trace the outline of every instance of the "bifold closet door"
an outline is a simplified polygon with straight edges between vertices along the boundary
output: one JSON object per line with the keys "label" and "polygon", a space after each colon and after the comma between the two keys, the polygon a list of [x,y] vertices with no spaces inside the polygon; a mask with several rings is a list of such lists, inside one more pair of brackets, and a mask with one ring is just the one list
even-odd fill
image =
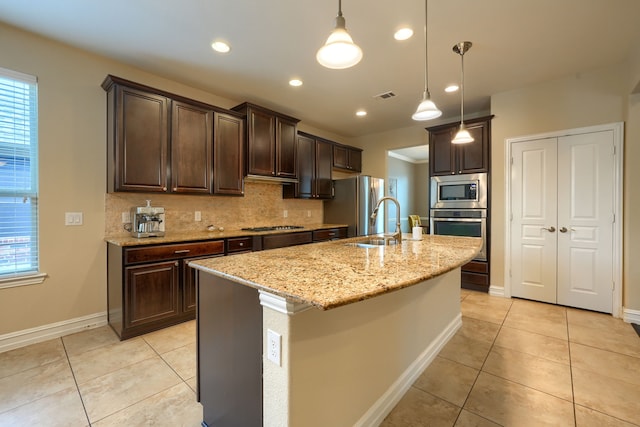
{"label": "bifold closet door", "polygon": [[557,213],[557,138],[550,138],[514,143],[512,147],[512,181],[511,191],[512,211],[511,254],[512,296],[552,303],[556,303],[556,293],[557,233],[556,229]]}
{"label": "bifold closet door", "polygon": [[613,296],[613,257],[614,167],[613,131],[604,131],[512,143],[511,189],[511,270],[512,296],[611,313]]}
{"label": "bifold closet door", "polygon": [[613,131],[599,132],[562,137],[558,139],[558,278],[557,304],[610,313],[612,312],[613,288],[614,155],[613,148]]}

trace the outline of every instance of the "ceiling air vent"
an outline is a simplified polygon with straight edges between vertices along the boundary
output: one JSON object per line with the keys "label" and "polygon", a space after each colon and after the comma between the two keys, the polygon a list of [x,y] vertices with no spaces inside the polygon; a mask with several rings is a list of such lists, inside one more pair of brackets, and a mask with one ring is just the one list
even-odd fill
{"label": "ceiling air vent", "polygon": [[385,100],[388,99],[395,97],[396,95],[395,93],[391,91],[387,91],[374,96],[375,99]]}

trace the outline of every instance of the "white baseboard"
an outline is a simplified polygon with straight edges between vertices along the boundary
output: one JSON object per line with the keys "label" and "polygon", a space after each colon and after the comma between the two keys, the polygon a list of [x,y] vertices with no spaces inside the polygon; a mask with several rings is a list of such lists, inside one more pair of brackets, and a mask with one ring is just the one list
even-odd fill
{"label": "white baseboard", "polygon": [[107,324],[107,311],[54,323],[3,335],[0,335],[0,353],[10,350],[64,336],[84,330],[100,327]]}
{"label": "white baseboard", "polygon": [[399,402],[412,385],[435,358],[440,351],[462,326],[462,317],[460,313],[427,347],[419,356],[391,386],[355,424],[358,427],[363,427],[376,425],[380,425],[384,419]]}
{"label": "white baseboard", "polygon": [[493,296],[496,296],[505,297],[505,288],[503,287],[494,286],[490,286],[489,290],[489,294]]}
{"label": "white baseboard", "polygon": [[626,308],[623,308],[623,320],[628,323],[632,323],[640,325],[640,311],[638,310],[634,310]]}

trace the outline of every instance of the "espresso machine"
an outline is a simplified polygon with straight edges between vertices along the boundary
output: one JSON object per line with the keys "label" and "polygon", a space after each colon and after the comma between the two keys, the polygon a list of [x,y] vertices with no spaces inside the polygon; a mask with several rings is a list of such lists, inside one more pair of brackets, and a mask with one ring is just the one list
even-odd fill
{"label": "espresso machine", "polygon": [[165,215],[163,207],[151,207],[151,200],[146,200],[147,205],[142,207],[135,207],[131,209],[131,218],[132,222],[131,235],[138,238],[145,237],[163,237],[165,234]]}

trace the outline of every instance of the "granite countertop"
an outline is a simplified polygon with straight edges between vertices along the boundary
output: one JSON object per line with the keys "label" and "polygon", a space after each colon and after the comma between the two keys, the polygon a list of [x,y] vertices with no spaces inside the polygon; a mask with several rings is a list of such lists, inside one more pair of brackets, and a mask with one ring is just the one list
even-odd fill
{"label": "granite countertop", "polygon": [[416,284],[455,269],[473,259],[481,248],[481,238],[426,235],[419,241],[412,240],[410,234],[405,234],[401,244],[367,248],[357,247],[352,244],[366,238],[360,237],[230,256],[193,261],[189,265],[201,270],[233,281],[300,302],[309,304],[323,310],[327,310],[373,297]]}
{"label": "granite countertop", "polygon": [[221,231],[209,231],[205,230],[199,231],[167,232],[164,237],[152,237],[138,238],[130,236],[108,236],[103,239],[107,242],[119,246],[135,246],[194,241],[202,241],[247,236],[277,234],[310,231],[342,227],[347,227],[347,224],[315,224],[313,225],[304,225],[304,228],[285,230],[278,230],[259,232],[255,232],[237,229],[232,229]]}

